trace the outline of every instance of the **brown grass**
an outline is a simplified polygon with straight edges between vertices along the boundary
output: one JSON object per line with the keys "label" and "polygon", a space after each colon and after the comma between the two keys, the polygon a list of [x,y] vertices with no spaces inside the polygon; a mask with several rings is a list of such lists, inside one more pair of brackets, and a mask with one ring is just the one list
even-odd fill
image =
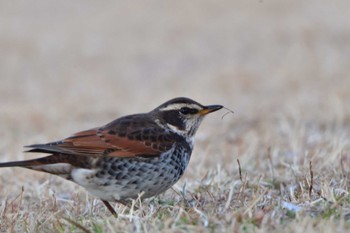
{"label": "brown grass", "polygon": [[325,1],[313,0],[304,2],[271,0],[267,1],[194,1],[152,2],[41,1],[31,2],[13,1],[0,3],[0,161],[17,160],[39,156],[21,153],[23,145],[60,139],[80,130],[104,124],[121,115],[149,110],[168,99],[177,96],[187,96],[206,104],[222,104],[236,112],[221,119],[224,111],[211,115],[204,122],[197,135],[195,150],[185,175],[173,188],[160,196],[143,201],[134,200],[138,209],[115,205],[118,220],[111,216],[102,203],[74,184],[53,176],[18,168],[0,170],[0,232],[255,232],[346,232],[350,230],[350,42],[348,0]]}

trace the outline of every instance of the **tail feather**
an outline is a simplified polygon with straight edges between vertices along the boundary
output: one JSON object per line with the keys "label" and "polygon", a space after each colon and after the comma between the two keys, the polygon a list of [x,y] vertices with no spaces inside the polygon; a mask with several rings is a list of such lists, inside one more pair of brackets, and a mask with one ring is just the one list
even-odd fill
{"label": "tail feather", "polygon": [[53,155],[49,156],[48,156],[36,159],[19,161],[14,161],[2,163],[0,163],[0,167],[30,167],[39,165],[43,165],[50,164],[59,163],[59,161],[57,161],[57,157]]}
{"label": "tail feather", "polygon": [[89,169],[92,166],[90,158],[83,156],[74,156],[62,154],[55,154],[48,156],[30,160],[16,161],[0,163],[0,167],[21,167],[38,171],[40,171],[60,176],[66,179],[71,179],[71,172],[74,167],[79,168],[85,168]]}
{"label": "tail feather", "polygon": [[33,166],[33,161],[29,160],[25,160],[27,161],[16,161],[10,162],[0,163],[0,167],[26,167]]}
{"label": "tail feather", "polygon": [[16,161],[7,162],[3,163],[0,163],[0,167],[32,167],[36,166],[47,165],[58,164],[63,163],[71,165],[75,167],[86,168],[91,168],[93,160],[93,158],[86,156],[71,155],[65,154],[53,154],[48,156],[30,160]]}
{"label": "tail feather", "polygon": [[56,142],[45,144],[37,144],[26,146],[27,148],[31,148],[27,152],[34,152],[47,153],[52,154],[47,156],[31,160],[15,161],[0,163],[0,167],[22,167],[32,169],[34,170],[47,172],[53,174],[59,175],[68,179],[70,172],[73,167],[84,168],[91,168],[93,160],[95,159],[88,156],[76,155],[65,153],[64,149],[57,146],[62,142]]}
{"label": "tail feather", "polygon": [[10,162],[0,163],[0,167],[21,167],[52,174],[60,176],[67,179],[71,179],[70,173],[71,173],[73,167],[71,164],[67,163],[62,160],[57,159],[57,156],[53,155],[49,156],[36,159],[31,160],[17,161]]}

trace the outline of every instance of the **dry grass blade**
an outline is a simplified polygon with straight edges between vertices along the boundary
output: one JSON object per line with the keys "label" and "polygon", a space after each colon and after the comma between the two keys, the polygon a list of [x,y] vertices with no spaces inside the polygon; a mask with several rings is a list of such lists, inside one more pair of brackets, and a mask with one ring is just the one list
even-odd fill
{"label": "dry grass blade", "polygon": [[242,182],[243,182],[242,175],[241,167],[239,159],[237,159],[238,166],[239,170],[238,168],[239,173],[239,177],[241,181]]}
{"label": "dry grass blade", "polygon": [[310,160],[309,165],[310,178],[309,193],[309,199],[311,200],[312,193],[313,189],[314,181],[314,177],[312,167],[312,163]]}
{"label": "dry grass blade", "polygon": [[272,180],[274,183],[275,179],[275,174],[274,167],[271,154],[271,147],[268,147],[267,152],[267,157],[269,162],[269,166],[271,171]]}
{"label": "dry grass blade", "polygon": [[245,215],[252,211],[252,210],[257,203],[263,198],[264,198],[265,194],[269,191],[267,189],[262,192],[264,193],[262,193],[257,197],[253,200],[252,201],[243,213],[243,215]]}
{"label": "dry grass blade", "polygon": [[61,218],[63,219],[70,223],[81,230],[86,233],[91,233],[91,231],[90,231],[84,227],[80,224],[68,218],[64,217]]}
{"label": "dry grass blade", "polygon": [[233,115],[234,115],[234,111],[230,109],[223,106],[224,109],[228,110],[228,112],[224,113],[221,118],[222,119],[227,115],[231,113]]}

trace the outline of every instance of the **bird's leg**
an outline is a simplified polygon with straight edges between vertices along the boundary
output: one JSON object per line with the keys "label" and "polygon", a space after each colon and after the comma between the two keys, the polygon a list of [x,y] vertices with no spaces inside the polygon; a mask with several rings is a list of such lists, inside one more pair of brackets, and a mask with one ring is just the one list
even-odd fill
{"label": "bird's leg", "polygon": [[117,202],[129,208],[131,208],[131,203],[129,201],[123,200],[118,200]]}
{"label": "bird's leg", "polygon": [[111,213],[113,216],[117,218],[118,216],[118,215],[115,210],[110,204],[108,201],[102,200],[102,201],[107,208]]}
{"label": "bird's leg", "polygon": [[[117,218],[118,216],[118,215],[115,210],[108,201],[102,200],[102,201],[107,208],[111,213],[111,214]],[[117,201],[117,202],[129,208],[131,208],[131,203],[127,201],[123,200],[121,200]],[[139,208],[135,207],[133,208],[137,210]]]}

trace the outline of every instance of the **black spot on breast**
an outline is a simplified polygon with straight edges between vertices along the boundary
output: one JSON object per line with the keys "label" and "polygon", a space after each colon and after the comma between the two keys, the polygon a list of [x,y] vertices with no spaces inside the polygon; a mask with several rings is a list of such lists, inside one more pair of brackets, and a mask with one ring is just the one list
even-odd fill
{"label": "black spot on breast", "polygon": [[106,182],[102,185],[105,186],[109,186],[110,184],[110,182]]}
{"label": "black spot on breast", "polygon": [[112,170],[108,170],[108,174],[111,176],[114,176],[115,174],[116,173]]}
{"label": "black spot on breast", "polygon": [[123,173],[117,173],[115,177],[116,180],[121,180],[123,177]]}
{"label": "black spot on breast", "polygon": [[105,170],[101,170],[101,171],[96,174],[104,175],[102,176],[106,175],[106,174]]}
{"label": "black spot on breast", "polygon": [[117,168],[114,170],[120,170],[118,171],[123,170],[124,170],[125,166],[122,165],[124,164],[121,164],[115,167]]}
{"label": "black spot on breast", "polygon": [[133,167],[128,170],[131,172],[136,172],[136,168],[134,167]]}
{"label": "black spot on breast", "polygon": [[147,173],[148,169],[145,167],[141,167],[140,166],[139,171],[142,175],[142,173]]}

